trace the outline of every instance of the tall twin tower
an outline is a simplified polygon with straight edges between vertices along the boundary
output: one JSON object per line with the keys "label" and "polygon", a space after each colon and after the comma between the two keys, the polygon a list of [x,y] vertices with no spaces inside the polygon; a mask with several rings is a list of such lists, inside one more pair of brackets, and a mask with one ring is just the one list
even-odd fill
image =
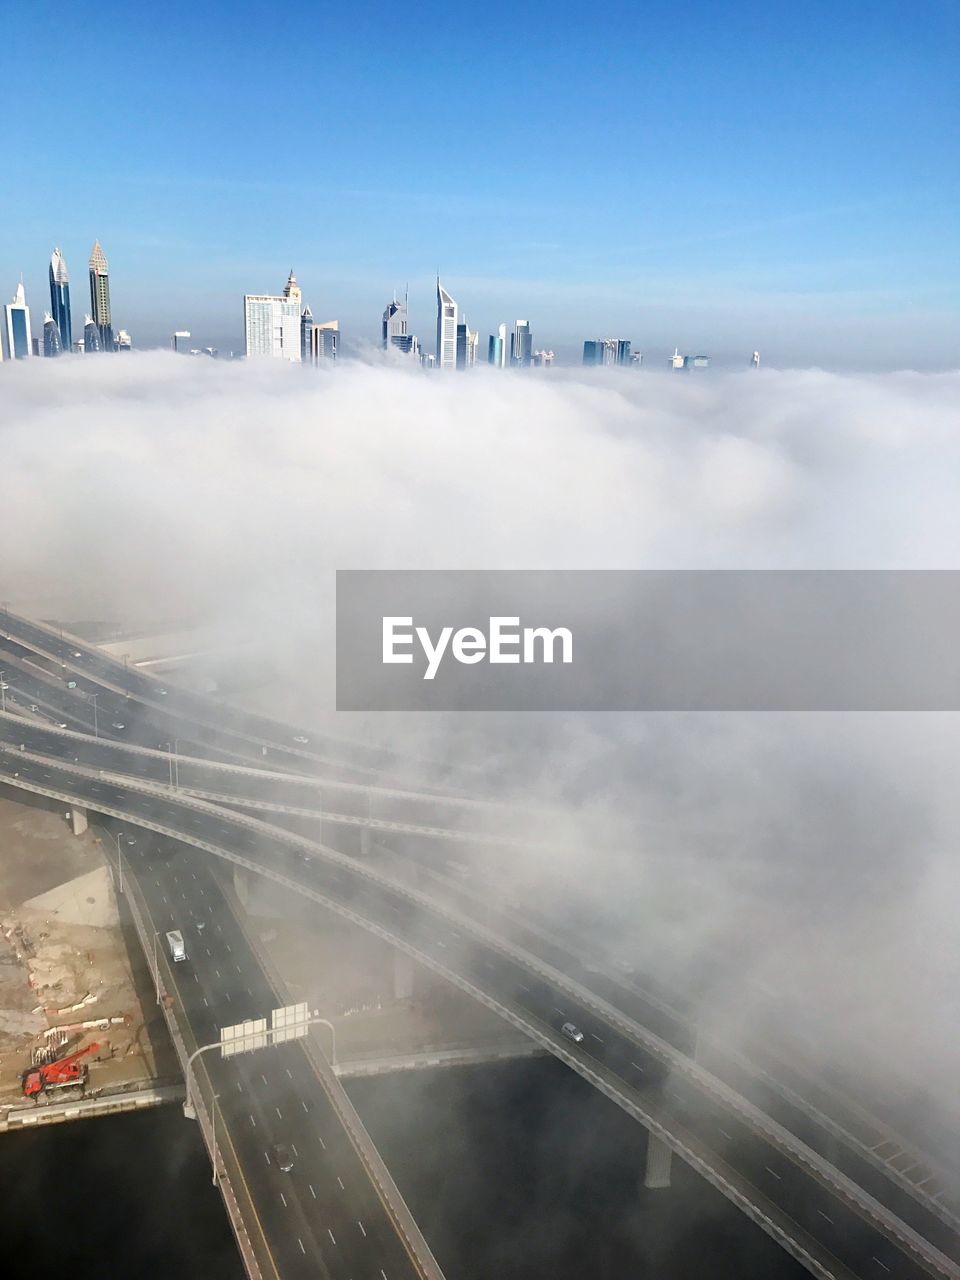
{"label": "tall twin tower", "polygon": [[[95,241],[89,261],[89,277],[91,312],[86,319],[84,330],[84,351],[114,351],[115,345],[112,324],[108,263],[99,242]],[[58,246],[52,254],[49,271],[51,306],[51,318],[58,337],[61,351],[70,352],[73,347],[69,273],[61,250]]]}

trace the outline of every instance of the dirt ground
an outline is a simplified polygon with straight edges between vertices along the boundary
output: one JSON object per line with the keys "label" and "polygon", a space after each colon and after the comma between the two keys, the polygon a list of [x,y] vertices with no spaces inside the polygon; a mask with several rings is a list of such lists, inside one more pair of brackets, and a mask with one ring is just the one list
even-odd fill
{"label": "dirt ground", "polygon": [[175,1063],[162,1020],[151,997],[150,980],[136,939],[121,927],[108,867],[98,835],[94,830],[73,837],[63,809],[29,797],[15,799],[0,793],[0,1108],[20,1100],[19,1074],[31,1061],[31,1051],[45,1043],[48,1028],[63,1028],[64,1052],[96,1042],[102,1047],[92,1055],[88,1095],[108,1086],[176,1078]]}

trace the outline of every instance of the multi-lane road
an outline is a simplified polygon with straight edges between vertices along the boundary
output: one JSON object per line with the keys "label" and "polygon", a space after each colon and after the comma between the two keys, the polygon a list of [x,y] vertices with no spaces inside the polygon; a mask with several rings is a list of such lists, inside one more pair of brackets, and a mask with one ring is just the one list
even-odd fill
{"label": "multi-lane road", "polygon": [[[195,1058],[195,1078],[208,1082],[217,1099],[217,1124],[227,1135],[241,1163],[244,1179],[277,1276],[295,1279],[322,1276],[337,1280],[414,1280],[424,1275],[412,1260],[300,1042],[288,1042],[223,1059],[215,1052]],[[126,826],[119,840],[128,887],[134,877],[162,949],[167,930],[179,929],[185,941],[187,960],[164,967],[174,988],[178,1016],[186,1018],[196,1044],[217,1043],[221,1027],[266,1016],[281,1002],[258,963],[207,862],[187,845]],[[287,1146],[294,1166],[284,1172],[275,1148]]]}
{"label": "multi-lane road", "polygon": [[[499,1012],[553,1052],[662,1138],[816,1274],[837,1277],[957,1277],[960,1270],[950,1258],[811,1150],[660,1037],[564,973],[451,910],[345,856],[262,822],[168,791],[102,779],[73,767],[7,748],[0,753],[0,771],[21,785],[150,825],[246,865],[335,910],[408,951]],[[584,1031],[584,1042],[574,1045],[559,1030],[566,1021],[573,1021]]]}
{"label": "multi-lane road", "polygon": [[[471,913],[469,890],[427,895],[415,876],[403,884],[378,871],[375,858],[363,865],[309,839],[310,795],[338,784],[337,807],[344,821],[370,819],[372,795],[415,807],[403,816],[434,812],[450,798],[369,786],[388,760],[331,739],[309,743],[307,733],[166,686],[30,621],[0,614],[9,693],[20,701],[34,697],[38,717],[90,734],[94,698],[105,734],[148,749],[138,752],[62,732],[17,726],[25,751],[0,751],[0,771],[18,784],[157,828],[267,875],[395,942],[524,1029],[665,1140],[813,1271],[824,1276],[959,1276],[956,1232],[919,1197],[892,1183],[861,1153],[823,1141],[810,1109],[756,1095],[757,1077],[742,1073],[743,1061],[711,1059],[712,1072],[691,1059],[690,1024],[633,984],[581,962],[568,942],[519,919],[492,921],[485,912]],[[207,804],[160,785],[182,764],[186,774],[175,782],[249,806],[260,793],[292,811],[282,819],[293,831],[250,819],[230,806]],[[231,763],[207,764],[159,755],[157,745],[178,740],[194,755]],[[452,840],[460,823],[470,830],[469,805],[461,803],[437,832]],[[575,1045],[559,1032],[566,1019],[581,1025],[585,1040]],[[333,776],[322,782],[281,776],[320,767]],[[235,767],[239,761],[273,768],[273,776]],[[11,723],[0,721],[0,737],[11,742]],[[401,827],[395,811],[385,826]],[[73,756],[89,770],[68,767]]]}

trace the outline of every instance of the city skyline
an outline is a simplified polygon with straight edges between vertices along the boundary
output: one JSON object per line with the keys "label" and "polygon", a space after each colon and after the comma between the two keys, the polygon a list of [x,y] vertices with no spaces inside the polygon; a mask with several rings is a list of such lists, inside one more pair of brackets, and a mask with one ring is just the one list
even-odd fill
{"label": "city skyline", "polygon": [[[748,3],[729,24],[697,0],[685,12],[682,36],[648,7],[613,4],[603,24],[536,6],[529,13],[543,57],[528,59],[526,37],[493,11],[467,16],[427,5],[413,25],[393,11],[370,23],[331,9],[319,27],[305,11],[271,27],[251,5],[174,6],[146,49],[136,13],[58,13],[58,54],[67,66],[110,65],[113,98],[124,103],[124,128],[100,130],[94,166],[86,131],[63,131],[54,150],[41,113],[25,113],[5,153],[5,180],[19,195],[6,212],[0,280],[23,280],[37,307],[53,245],[76,267],[96,235],[109,247],[115,308],[143,346],[164,345],[176,329],[190,328],[203,344],[238,350],[243,338],[234,299],[246,292],[268,292],[294,261],[317,312],[339,316],[345,332],[376,346],[385,293],[408,280],[411,330],[427,337],[437,269],[482,336],[494,332],[504,315],[529,317],[534,333],[571,359],[589,333],[627,333],[642,350],[764,351],[777,364],[949,367],[960,348],[960,305],[949,265],[957,257],[955,179],[941,140],[956,131],[960,106],[952,89],[957,38],[944,6],[926,5],[922,22],[887,1],[873,10],[870,24],[818,4],[804,18]],[[285,63],[291,42],[297,48],[301,95],[342,103],[335,126],[313,139],[262,118],[237,127],[237,87]],[[49,36],[43,13],[23,11],[3,17],[5,44],[41,58]],[[382,116],[382,67],[404,66],[404,110],[413,127],[399,131]],[[436,65],[465,65],[456,120],[434,111]],[[325,209],[324,235],[316,237],[316,209]],[[516,134],[518,101],[529,129]],[[611,109],[620,111],[622,127],[609,129]],[[557,110],[556,83],[564,85],[563,112]],[[384,220],[384,205],[404,211]]]}

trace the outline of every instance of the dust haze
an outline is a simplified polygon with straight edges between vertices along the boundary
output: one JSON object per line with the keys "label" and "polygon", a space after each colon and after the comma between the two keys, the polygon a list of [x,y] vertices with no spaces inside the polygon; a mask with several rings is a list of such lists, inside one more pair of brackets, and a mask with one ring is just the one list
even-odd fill
{"label": "dust haze", "polygon": [[959,568],[960,375],[899,373],[868,376],[768,370],[688,375],[582,370],[434,377],[371,358],[327,371],[206,361],[152,353],[108,360],[25,361],[2,369],[0,440],[4,487],[0,590],[13,609],[50,619],[111,619],[132,631],[199,626],[226,646],[239,635],[264,672],[250,695],[264,709],[349,737],[382,742],[418,758],[461,760],[482,789],[550,808],[516,827],[540,847],[476,861],[477,882],[507,903],[544,902],[607,954],[655,967],[700,1005],[703,1022],[746,1033],[790,1023],[853,1073],[870,1073],[904,1123],[926,1131],[956,1116],[957,1016],[960,1011],[958,718],[950,715],[344,716],[333,713],[333,587],[336,568]]}

